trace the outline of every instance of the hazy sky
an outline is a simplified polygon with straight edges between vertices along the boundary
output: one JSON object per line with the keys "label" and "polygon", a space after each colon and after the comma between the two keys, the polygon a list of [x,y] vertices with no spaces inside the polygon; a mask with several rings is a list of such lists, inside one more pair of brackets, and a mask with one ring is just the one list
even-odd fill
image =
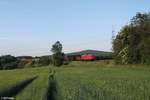
{"label": "hazy sky", "polygon": [[63,45],[63,52],[70,52],[87,49],[91,49],[107,51],[111,51],[111,33],[113,28],[116,32],[120,30],[121,27],[129,22],[132,17],[138,12],[146,12],[150,11],[150,0],[0,0],[0,55],[11,54],[15,56],[26,55],[45,55],[50,54],[50,50],[51,46],[55,41],[59,40]]}

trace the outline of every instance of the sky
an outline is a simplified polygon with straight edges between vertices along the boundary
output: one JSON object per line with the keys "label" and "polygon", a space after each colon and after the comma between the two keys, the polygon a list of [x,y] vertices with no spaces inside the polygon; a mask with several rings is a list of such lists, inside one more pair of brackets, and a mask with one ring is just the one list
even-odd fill
{"label": "sky", "polygon": [[114,30],[116,34],[124,25],[128,24],[131,18],[138,12],[150,12],[150,0],[0,0],[0,55],[10,54],[14,56],[21,56],[25,55],[38,56],[51,54],[50,50],[52,45],[57,41],[61,42],[63,46],[63,52],[67,53],[82,50],[88,49],[104,51],[111,51],[112,49],[111,39],[112,35],[112,30]]}

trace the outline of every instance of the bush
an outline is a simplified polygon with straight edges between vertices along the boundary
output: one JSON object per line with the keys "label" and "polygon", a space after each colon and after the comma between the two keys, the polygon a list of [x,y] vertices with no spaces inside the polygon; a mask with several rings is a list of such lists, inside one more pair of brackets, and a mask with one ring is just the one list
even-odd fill
{"label": "bush", "polygon": [[18,67],[19,60],[16,60],[18,59],[13,56],[9,55],[4,55],[6,56],[1,56],[0,59],[0,69],[13,69]]}
{"label": "bush", "polygon": [[42,56],[44,57],[40,57],[39,64],[42,65],[48,65],[52,62],[50,56]]}

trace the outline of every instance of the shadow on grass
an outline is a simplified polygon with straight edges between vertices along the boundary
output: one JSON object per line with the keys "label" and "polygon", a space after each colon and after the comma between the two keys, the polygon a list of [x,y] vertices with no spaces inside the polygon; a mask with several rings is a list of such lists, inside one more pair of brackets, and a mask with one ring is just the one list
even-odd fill
{"label": "shadow on grass", "polygon": [[[2,91],[0,91],[0,100],[3,100],[3,98],[10,97],[14,97],[15,96],[20,92],[28,85],[34,80],[39,77],[37,76],[30,78],[20,82],[20,83],[17,84],[9,88]],[[4,99],[7,100],[9,99]]]}
{"label": "shadow on grass", "polygon": [[43,100],[58,100],[58,85],[56,79],[54,75],[54,73],[49,75],[48,84],[47,90]]}

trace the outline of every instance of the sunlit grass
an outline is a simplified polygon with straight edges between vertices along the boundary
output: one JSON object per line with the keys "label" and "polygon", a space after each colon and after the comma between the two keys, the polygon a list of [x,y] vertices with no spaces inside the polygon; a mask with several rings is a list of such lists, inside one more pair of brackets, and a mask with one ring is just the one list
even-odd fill
{"label": "sunlit grass", "polygon": [[50,68],[56,71],[55,76],[57,83],[57,92],[58,90],[57,97],[61,100],[149,100],[150,98],[150,67],[147,65],[114,65],[112,61],[102,61],[100,62],[73,62],[68,65],[65,65],[59,68],[51,66],[47,67],[35,68],[21,69],[6,71],[0,71],[0,89],[8,87],[16,83],[29,77],[35,76],[38,75],[39,77],[35,80],[16,96],[16,100],[42,100],[42,99],[45,94],[47,88],[48,82],[49,68]]}
{"label": "sunlit grass", "polygon": [[2,90],[11,86],[14,84],[18,83],[19,82],[28,78],[30,78],[34,76],[38,75],[38,69],[31,69],[33,70],[29,69],[17,69],[15,70],[1,70],[0,73],[0,90]]}
{"label": "sunlit grass", "polygon": [[[104,64],[100,64],[99,62],[93,63],[95,62],[90,63],[86,62],[80,62],[76,63],[73,63],[67,67],[63,68],[57,68],[55,69],[57,73],[56,75],[59,85],[59,87],[61,94],[60,96],[61,100],[149,100],[150,98],[150,68],[147,67],[149,66],[140,66],[140,65],[137,67],[128,65],[122,66],[124,65],[120,65]],[[70,66],[72,65],[73,67]]]}
{"label": "sunlit grass", "polygon": [[17,95],[16,99],[19,100],[42,100],[40,99],[35,99],[41,97],[42,97],[44,93],[45,89],[47,85],[47,81],[49,69],[48,67],[43,67],[39,68],[30,68],[24,69],[10,70],[0,71],[0,89],[1,91],[12,86],[17,83],[28,78],[30,78],[34,76],[38,76],[39,77],[35,80],[20,93]]}
{"label": "sunlit grass", "polygon": [[16,100],[42,100],[42,99],[44,96],[46,91],[48,78],[49,69],[47,68],[43,69],[45,68],[42,68],[38,70],[38,75],[39,77],[34,81],[20,93],[17,95]]}

